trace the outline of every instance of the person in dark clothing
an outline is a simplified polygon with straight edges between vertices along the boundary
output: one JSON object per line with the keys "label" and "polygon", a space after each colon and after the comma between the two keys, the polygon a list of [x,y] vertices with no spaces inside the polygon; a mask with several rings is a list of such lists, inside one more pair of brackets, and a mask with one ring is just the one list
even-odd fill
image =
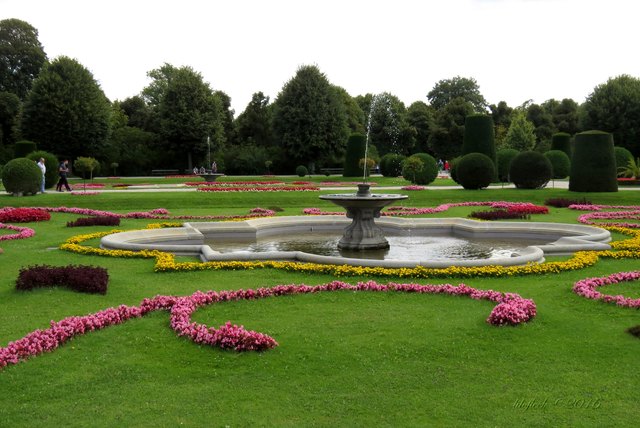
{"label": "person in dark clothing", "polygon": [[59,164],[59,180],[57,184],[56,189],[58,192],[62,192],[62,185],[63,187],[63,184],[67,191],[71,191],[71,189],[68,183],[67,178],[67,174],[69,170],[68,165],[68,160],[65,160]]}

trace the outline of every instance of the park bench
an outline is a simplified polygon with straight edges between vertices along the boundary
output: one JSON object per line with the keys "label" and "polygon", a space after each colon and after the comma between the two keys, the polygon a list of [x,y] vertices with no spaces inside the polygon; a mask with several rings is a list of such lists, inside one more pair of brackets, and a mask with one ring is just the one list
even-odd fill
{"label": "park bench", "polygon": [[154,176],[158,176],[175,175],[179,174],[179,170],[177,169],[155,169],[151,171],[151,175]]}
{"label": "park bench", "polygon": [[321,168],[319,171],[327,176],[334,174],[342,174],[344,170],[344,168]]}

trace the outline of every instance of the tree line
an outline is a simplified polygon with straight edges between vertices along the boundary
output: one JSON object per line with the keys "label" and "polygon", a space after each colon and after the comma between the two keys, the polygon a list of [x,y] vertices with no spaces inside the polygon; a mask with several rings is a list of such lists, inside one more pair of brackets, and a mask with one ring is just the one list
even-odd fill
{"label": "tree line", "polygon": [[519,106],[509,106],[505,101],[489,105],[474,78],[457,76],[437,82],[425,98],[407,106],[391,93],[352,96],[343,88],[331,83],[317,66],[303,65],[284,85],[273,101],[262,92],[256,92],[244,110],[236,116],[231,107],[231,98],[223,91],[214,89],[191,67],[165,64],[147,73],[152,82],[137,94],[123,100],[109,101],[89,70],[76,60],[65,56],[49,60],[38,38],[38,31],[28,23],[17,19],[0,20],[0,165],[15,156],[14,145],[23,140],[36,142],[37,148],[64,158],[92,157],[100,161],[102,174],[142,175],[161,168],[187,170],[215,159],[219,169],[229,174],[293,173],[297,165],[304,165],[313,173],[324,167],[342,166],[348,137],[353,133],[367,134],[378,156],[395,153],[407,156],[414,153],[429,153],[437,159],[453,159],[461,154],[465,117],[475,113],[491,114],[494,123],[496,148],[548,151],[553,133],[564,132],[572,135],[583,130],[596,129],[612,133],[616,145],[627,148],[637,157],[640,153],[640,79],[627,75],[613,77],[596,87],[581,105],[571,99],[551,99],[539,104],[528,101]]}

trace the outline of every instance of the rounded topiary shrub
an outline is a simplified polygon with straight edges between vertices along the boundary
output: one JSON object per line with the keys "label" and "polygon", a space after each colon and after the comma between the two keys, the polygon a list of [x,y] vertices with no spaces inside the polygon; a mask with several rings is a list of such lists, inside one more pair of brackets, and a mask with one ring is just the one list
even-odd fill
{"label": "rounded topiary shrub", "polygon": [[388,153],[382,157],[379,164],[380,168],[380,172],[383,176],[388,177],[398,177],[402,175],[402,166],[406,156],[399,154],[392,153]]}
{"label": "rounded topiary shrub", "polygon": [[36,151],[29,154],[27,158],[32,160],[37,163],[41,157],[45,159],[46,174],[45,172],[45,188],[49,188],[56,184],[59,178],[58,172],[58,168],[59,164],[56,156],[48,152],[44,151]]}
{"label": "rounded topiary shrub", "polygon": [[550,162],[552,166],[552,178],[557,179],[561,179],[565,178],[569,175],[571,162],[569,158],[565,152],[560,150],[549,150],[544,155]]}
{"label": "rounded topiary shrub", "polygon": [[14,154],[16,158],[20,158],[25,157],[29,154],[37,149],[36,143],[32,141],[26,140],[22,140],[16,142],[14,146]]}
{"label": "rounded topiary shrub", "polygon": [[302,165],[300,165],[296,167],[296,174],[300,177],[305,177],[308,173],[308,168]]}
{"label": "rounded topiary shrub", "polygon": [[507,148],[498,151],[496,155],[497,159],[497,167],[498,177],[499,181],[504,182],[510,182],[510,166],[513,159],[520,153],[517,149]]}
{"label": "rounded topiary shrub", "polygon": [[627,168],[630,162],[634,161],[633,154],[627,149],[623,147],[619,147],[615,146],[614,149],[614,154],[616,166],[616,171],[619,176],[621,171]]}
{"label": "rounded topiary shrub", "polygon": [[558,150],[563,151],[571,160],[571,135],[567,133],[563,132],[558,132],[560,133],[553,134],[551,144],[551,150]]}
{"label": "rounded topiary shrub", "polygon": [[480,153],[470,153],[461,157],[457,163],[456,172],[457,182],[466,189],[471,190],[486,188],[492,181],[496,174],[494,163],[487,155]]}
{"label": "rounded topiary shrub", "polygon": [[512,160],[510,168],[510,179],[517,188],[526,189],[537,189],[545,187],[552,176],[552,166],[550,161],[541,153],[534,151],[525,151],[520,153]]}
{"label": "rounded topiary shrub", "polygon": [[613,138],[612,134],[600,131],[586,131],[576,135],[575,140],[574,150],[572,158],[569,186],[569,191],[586,192],[614,192],[618,191],[616,164],[613,145]]}
{"label": "rounded topiary shrub", "polygon": [[[418,153],[412,155],[403,162],[402,175],[405,179],[413,183],[423,185],[429,184],[437,178],[438,172],[438,168],[436,160],[431,155],[424,153]],[[422,165],[417,168],[413,165],[418,165],[417,160],[421,161]]]}
{"label": "rounded topiary shrub", "polygon": [[2,182],[7,192],[18,196],[23,195],[35,194],[40,190],[41,176],[42,174],[40,169],[34,161],[26,158],[17,158],[8,162],[4,167],[2,173]]}
{"label": "rounded topiary shrub", "polygon": [[363,175],[363,169],[360,165],[360,160],[365,157],[366,136],[362,134],[351,134],[348,140],[346,148],[343,173],[343,177],[355,177]]}

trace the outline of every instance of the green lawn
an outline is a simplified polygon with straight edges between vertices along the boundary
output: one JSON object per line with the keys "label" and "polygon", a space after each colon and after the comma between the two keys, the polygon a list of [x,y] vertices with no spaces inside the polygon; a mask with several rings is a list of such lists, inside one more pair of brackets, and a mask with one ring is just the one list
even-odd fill
{"label": "green lawn", "polygon": [[[262,353],[236,353],[198,345],[177,336],[169,326],[169,313],[159,312],[74,339],[57,350],[0,370],[0,426],[541,426],[630,426],[636,422],[640,355],[640,341],[624,330],[640,323],[640,312],[583,299],[570,291],[578,279],[637,269],[637,260],[601,260],[592,268],[552,275],[494,279],[415,280],[423,284],[464,283],[475,288],[514,292],[536,301],[538,315],[531,322],[517,327],[493,327],[485,322],[494,304],[453,296],[341,292],[281,297],[212,305],[197,311],[193,320],[217,327],[228,320],[275,337],[280,346]],[[270,270],[153,273],[153,260],[123,259],[73,254],[56,249],[66,238],[105,229],[64,227],[78,215],[53,214],[50,222],[25,224],[36,230],[36,237],[0,243],[0,347],[67,316],[84,315],[122,304],[138,305],[142,299],[160,294],[187,295],[197,290],[224,290],[303,283],[314,286],[337,279],[326,275],[307,275]],[[0,206],[74,206],[125,212],[167,207],[173,214],[242,214],[255,207],[279,207],[279,215],[300,215],[303,208],[316,207],[334,211],[338,208],[318,199],[319,192],[165,193],[118,193],[89,196],[50,194],[18,198],[0,195]],[[587,198],[595,203],[638,205],[640,192],[577,194],[559,189],[536,190],[499,189],[479,191],[449,190],[407,192],[406,206],[433,207],[443,203],[476,200],[526,201],[541,204],[549,197]],[[78,294],[64,288],[19,292],[13,287],[20,268],[35,264],[103,266],[110,272],[109,292],[105,296]],[[581,212],[551,208],[551,214],[531,216],[533,221],[573,222]],[[640,298],[638,282],[612,286],[602,292]],[[123,219],[120,229],[138,229],[153,221]],[[406,279],[350,277],[341,279],[354,283],[360,280],[412,282]],[[435,216],[466,216],[472,208],[456,208]]]}

